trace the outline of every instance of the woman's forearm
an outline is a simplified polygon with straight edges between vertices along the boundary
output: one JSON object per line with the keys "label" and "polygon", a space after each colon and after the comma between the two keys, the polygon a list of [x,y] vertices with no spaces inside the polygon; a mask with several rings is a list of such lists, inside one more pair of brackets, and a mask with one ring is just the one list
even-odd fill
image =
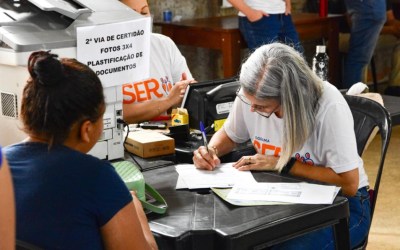
{"label": "woman's forearm", "polygon": [[319,166],[311,166],[298,161],[296,161],[295,165],[291,169],[289,173],[292,175],[322,182],[335,185],[341,187],[343,194],[350,196],[354,196],[358,189],[359,177],[358,168],[339,174],[333,171],[333,169],[329,167]]}
{"label": "woman's forearm", "polygon": [[138,198],[135,195],[134,199],[133,199],[137,214],[139,218],[140,223],[142,227],[144,235],[147,241],[153,250],[158,249],[156,242],[153,235],[151,231],[148,223],[147,218],[143,210],[143,208]]}
{"label": "woman's forearm", "polygon": [[125,122],[130,124],[150,120],[162,114],[172,107],[172,102],[167,98],[160,98],[162,99],[153,100],[145,101],[147,102],[128,104],[123,104],[123,117]]}
{"label": "woman's forearm", "polygon": [[233,149],[236,145],[236,143],[231,140],[226,133],[224,129],[225,128],[222,128],[216,132],[211,139],[209,143],[209,147],[213,148],[214,146],[217,150],[217,156],[220,157],[232,151]]}

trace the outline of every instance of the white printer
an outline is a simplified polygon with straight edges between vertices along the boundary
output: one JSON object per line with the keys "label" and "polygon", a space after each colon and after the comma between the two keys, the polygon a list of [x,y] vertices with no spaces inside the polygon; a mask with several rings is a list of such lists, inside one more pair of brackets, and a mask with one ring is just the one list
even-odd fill
{"label": "white printer", "polygon": [[[5,146],[22,141],[27,135],[21,130],[22,126],[19,120],[18,116],[22,92],[28,78],[26,63],[31,52],[38,50],[50,50],[61,57],[77,58],[77,28],[121,23],[136,20],[144,30],[141,35],[146,36],[150,39],[151,23],[149,18],[141,16],[117,0],[8,0],[0,2],[0,145]],[[118,118],[122,118],[122,83],[140,80],[133,75],[131,79],[123,79],[116,84],[105,84],[104,80],[100,77],[102,81],[107,105],[104,121],[104,131],[101,139],[89,153],[103,159],[111,160],[120,158],[124,156],[123,141],[123,126],[117,122]],[[130,42],[135,48],[135,41]],[[150,57],[147,52],[143,57]],[[148,51],[151,49],[148,43]]]}

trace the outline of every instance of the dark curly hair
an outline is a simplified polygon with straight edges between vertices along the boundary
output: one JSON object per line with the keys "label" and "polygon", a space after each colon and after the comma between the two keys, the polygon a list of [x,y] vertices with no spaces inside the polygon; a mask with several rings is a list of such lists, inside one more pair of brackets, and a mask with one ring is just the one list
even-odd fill
{"label": "dark curly hair", "polygon": [[62,144],[67,138],[73,125],[88,120],[93,122],[97,121],[102,114],[104,109],[104,99],[103,88],[100,80],[96,74],[87,66],[74,59],[66,58],[58,60],[58,56],[47,51],[38,51],[32,53],[28,60],[28,69],[30,76],[23,91],[21,111],[21,116],[25,132],[31,135],[39,136],[48,140],[49,146],[56,144]]}

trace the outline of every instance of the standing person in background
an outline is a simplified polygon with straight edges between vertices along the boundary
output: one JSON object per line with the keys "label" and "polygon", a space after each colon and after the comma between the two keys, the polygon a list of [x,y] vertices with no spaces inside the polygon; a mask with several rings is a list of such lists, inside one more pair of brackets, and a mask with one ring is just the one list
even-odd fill
{"label": "standing person in background", "polygon": [[304,50],[299,40],[298,34],[293,23],[291,13],[291,0],[228,0],[239,12],[239,28],[246,42],[249,49],[253,50],[264,44],[280,41],[293,47],[302,54]]}
{"label": "standing person in background", "polygon": [[[369,184],[362,160],[358,154],[352,113],[345,99],[336,87],[318,77],[311,69],[302,56],[292,48],[283,44],[273,43],[257,48],[242,66],[239,81],[241,86],[229,115],[222,128],[215,133],[208,144],[208,150],[203,146],[194,151],[193,162],[197,168],[211,170],[215,169],[220,162],[220,157],[230,152],[237,144],[251,140],[257,152],[255,155],[244,156],[232,165],[237,169],[247,171],[274,171],[316,181],[332,184],[341,188],[342,193],[349,201],[350,216],[349,220],[350,240],[352,249],[366,238],[371,221],[369,196],[367,188]],[[335,249],[332,226],[292,239],[272,247],[272,249]]]}
{"label": "standing person in background", "polygon": [[9,168],[6,160],[3,156],[1,146],[0,149],[0,250],[10,250],[15,249],[15,216],[14,195],[12,181]]}
{"label": "standing person in background", "polygon": [[381,30],[386,20],[386,0],[370,0],[366,1],[360,0],[344,0],[347,11],[351,22],[350,33],[349,50],[344,65],[343,88],[350,88],[355,83],[362,81],[363,68],[368,65],[371,59]]}
{"label": "standing person in background", "polygon": [[[161,34],[152,33],[150,39],[151,44],[150,51],[150,78],[139,82],[124,84],[123,89],[124,100],[123,103],[123,114],[125,122],[130,123],[136,123],[156,118],[162,115],[166,115],[168,110],[179,105],[182,101],[186,88],[189,84],[195,82],[187,66],[186,61],[173,41],[168,37]],[[120,0],[125,4],[140,14],[146,16],[150,16],[150,10],[146,0]]]}
{"label": "standing person in background", "polygon": [[[388,36],[388,41],[393,44],[392,62],[391,66],[392,66],[389,77],[388,86],[385,91],[385,94],[391,95],[400,96],[400,22],[394,15],[391,3],[387,3],[388,5],[387,16],[387,20],[381,31],[381,36]],[[379,44],[379,39],[378,42]]]}
{"label": "standing person in background", "polygon": [[74,59],[65,59],[58,60],[56,55],[43,51],[31,53],[27,64],[30,76],[24,89],[21,108],[21,117],[24,131],[28,134],[28,138],[23,142],[7,147],[5,152],[13,175],[17,217],[17,238],[45,249],[158,249],[140,202],[135,195],[133,197],[110,163],[86,154],[95,145],[102,133],[105,104],[102,85],[97,75],[87,66]]}

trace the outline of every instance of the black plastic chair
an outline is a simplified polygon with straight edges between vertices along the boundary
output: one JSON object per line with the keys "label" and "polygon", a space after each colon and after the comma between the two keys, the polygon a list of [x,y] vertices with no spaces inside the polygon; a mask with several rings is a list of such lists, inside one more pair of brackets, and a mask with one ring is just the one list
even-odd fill
{"label": "black plastic chair", "polygon": [[[371,222],[373,216],[378,194],[386,154],[390,139],[392,128],[392,124],[390,116],[387,110],[380,104],[365,97],[344,95],[344,96],[350,107],[354,120],[354,128],[356,137],[358,153],[361,157],[369,138],[375,127],[378,127],[381,138],[381,152],[374,188],[369,190],[371,205]],[[368,242],[368,235],[363,243],[354,249],[365,249]]]}

